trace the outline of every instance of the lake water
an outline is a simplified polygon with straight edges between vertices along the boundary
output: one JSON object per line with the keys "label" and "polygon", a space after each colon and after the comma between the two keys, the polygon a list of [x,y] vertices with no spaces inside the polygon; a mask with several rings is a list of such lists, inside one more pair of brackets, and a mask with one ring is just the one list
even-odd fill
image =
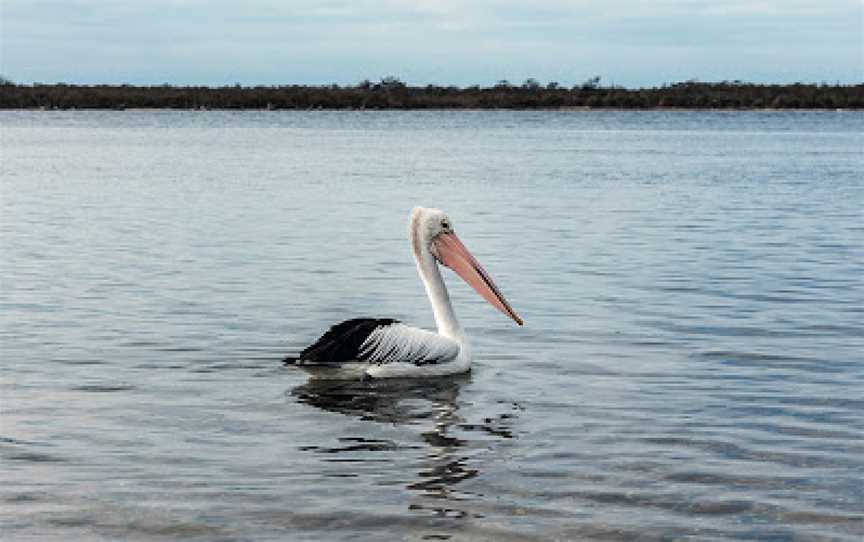
{"label": "lake water", "polygon": [[[0,286],[2,313],[0,518],[3,540],[175,539],[240,540],[858,540],[864,535],[864,120],[862,112],[72,112],[0,112],[2,194]],[[441,207],[526,323],[522,329],[490,307],[448,270],[446,277],[457,312],[475,347],[475,366],[470,375],[424,382],[314,383],[279,359],[308,345],[330,324],[355,316],[391,317],[431,329],[434,323],[405,238],[408,211],[417,204]]]}

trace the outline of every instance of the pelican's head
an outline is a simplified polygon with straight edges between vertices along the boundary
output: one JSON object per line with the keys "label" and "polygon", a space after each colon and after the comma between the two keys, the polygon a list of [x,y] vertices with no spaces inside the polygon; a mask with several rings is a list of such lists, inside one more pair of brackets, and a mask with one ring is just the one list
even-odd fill
{"label": "pelican's head", "polygon": [[439,263],[453,270],[471,287],[493,306],[511,318],[519,325],[523,325],[521,318],[514,312],[489,275],[461,242],[455,233],[453,223],[443,211],[433,208],[415,207],[411,212],[409,223],[409,237],[418,260],[422,252],[430,253]]}

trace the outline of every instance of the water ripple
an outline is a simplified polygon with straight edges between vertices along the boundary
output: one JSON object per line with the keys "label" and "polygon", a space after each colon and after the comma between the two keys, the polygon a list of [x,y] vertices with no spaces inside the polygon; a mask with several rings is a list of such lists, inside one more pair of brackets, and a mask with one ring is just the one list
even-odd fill
{"label": "water ripple", "polygon": [[[96,111],[90,112],[0,112],[3,139],[0,266],[2,435],[0,439],[0,522],[8,539],[378,540],[397,537],[415,540],[860,540],[864,535],[862,513],[864,343],[861,220],[864,114],[800,112],[287,112]],[[312,382],[278,360],[300,350],[334,322],[357,316],[387,316],[431,329],[433,322],[405,240],[405,212],[418,203],[446,208],[463,238],[526,322],[520,329],[489,308],[448,270],[444,276],[477,358],[471,375],[421,382]]]}

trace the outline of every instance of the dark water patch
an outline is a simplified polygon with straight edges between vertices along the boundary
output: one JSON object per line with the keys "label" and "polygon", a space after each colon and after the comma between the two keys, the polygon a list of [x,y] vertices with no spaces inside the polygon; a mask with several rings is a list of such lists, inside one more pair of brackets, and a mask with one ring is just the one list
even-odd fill
{"label": "dark water patch", "polygon": [[639,440],[648,443],[668,447],[692,448],[708,452],[717,457],[725,459],[775,463],[795,468],[855,467],[856,463],[847,457],[836,455],[827,456],[817,451],[794,453],[771,450],[757,449],[726,441],[699,439],[689,439],[677,437],[644,437]]}
{"label": "dark water patch", "polygon": [[137,389],[137,387],[129,384],[86,384],[71,387],[70,391],[78,391],[98,393],[106,393],[132,391]]}
{"label": "dark water patch", "polygon": [[828,361],[824,359],[803,357],[792,355],[785,355],[749,352],[729,351],[711,351],[692,355],[697,359],[713,362],[718,362],[726,366],[737,367],[746,367],[761,368],[794,372],[804,372],[822,374],[841,374],[848,372],[850,363],[834,360]]}
{"label": "dark water patch", "polygon": [[599,472],[594,473],[588,472],[578,472],[573,470],[561,469],[546,469],[546,470],[526,468],[521,468],[518,475],[542,480],[547,479],[562,481],[581,481],[593,483],[601,483],[606,481],[610,478],[608,474]]}
{"label": "dark water patch", "polygon": [[25,440],[4,436],[0,438],[0,457],[6,460],[15,461],[43,463],[59,463],[64,462],[67,460],[58,454],[44,452],[40,450],[43,448],[50,448],[55,449],[58,447],[50,442],[42,442]]}
{"label": "dark water patch", "polygon": [[375,457],[343,457],[327,457],[322,459],[322,461],[332,463],[347,463],[352,464],[356,463],[361,464],[388,464],[392,462],[387,459]]}
{"label": "dark water patch", "polygon": [[122,348],[143,349],[153,349],[160,348],[164,347],[164,343],[160,341],[142,340],[130,340],[128,341],[123,341],[117,344]]}
{"label": "dark water patch", "polygon": [[309,534],[314,539],[343,540],[375,540],[392,537],[394,533],[410,533],[410,537],[421,537],[426,534],[433,534],[438,537],[449,536],[452,541],[464,539],[481,542],[538,542],[548,540],[548,534],[543,535],[528,527],[514,531],[494,521],[483,521],[455,508],[438,507],[430,509],[416,505],[413,509],[408,505],[409,515],[378,513],[361,514],[349,512],[304,513],[295,511],[278,512],[274,511],[250,514],[249,519],[261,527],[263,532],[276,533],[294,532],[300,535]]}
{"label": "dark water patch", "polygon": [[[161,369],[170,368],[164,364],[149,361],[141,363],[137,363],[132,367],[135,369],[143,369],[148,370]],[[175,368],[181,368],[184,366],[178,365],[174,365]]]}
{"label": "dark water patch", "polygon": [[[472,517],[469,512],[455,508],[445,507],[426,506],[419,504],[409,504],[409,510],[414,511],[426,512],[435,517],[442,518],[462,519]],[[483,517],[481,516],[472,516],[474,517]]]}
{"label": "dark water patch", "polygon": [[859,434],[835,429],[831,427],[827,427],[823,424],[817,421],[818,425],[808,426],[785,424],[773,424],[753,422],[745,422],[741,423],[741,427],[758,430],[766,433],[820,440],[818,441],[833,440],[840,441],[846,446],[845,451],[852,452],[860,449],[864,458],[864,440],[857,445],[849,443],[854,443],[862,436]]}
{"label": "dark water patch", "polygon": [[7,496],[4,496],[2,501],[11,504],[28,504],[48,500],[48,495],[43,493],[26,492]]}
{"label": "dark water patch", "polygon": [[395,451],[404,448],[409,448],[417,449],[418,447],[402,446],[393,441],[387,440],[368,439],[363,437],[339,437],[338,441],[348,443],[344,446],[334,447],[304,446],[299,447],[300,450],[328,454],[361,451],[371,451],[375,452],[386,451]]}
{"label": "dark water patch", "polygon": [[[770,506],[766,505],[766,515],[779,522],[794,524],[804,524],[827,525],[838,524],[850,527],[850,534],[864,534],[864,514],[857,513],[853,514],[842,514],[825,512],[821,512],[810,510],[790,510],[780,507]],[[757,506],[757,510],[763,507]]]}
{"label": "dark water patch", "polygon": [[807,338],[818,337],[821,333],[805,333],[799,329],[791,330],[761,326],[688,324],[664,321],[654,321],[652,326],[664,331],[686,335],[694,335],[708,337],[768,338]]}
{"label": "dark water patch", "polygon": [[500,426],[500,422],[493,421],[491,418],[486,418],[483,424],[458,424],[457,427],[462,430],[480,432],[500,438],[510,439],[514,436],[510,428]]}
{"label": "dark water patch", "polygon": [[803,477],[772,477],[722,473],[716,472],[691,471],[689,472],[674,472],[664,476],[664,479],[678,483],[718,486],[729,488],[736,488],[749,489],[753,488],[777,490],[777,489],[802,488],[816,484],[813,480]]}
{"label": "dark water patch", "polygon": [[61,515],[47,520],[48,525],[80,532],[83,537],[86,532],[94,532],[104,536],[121,538],[142,536],[177,539],[212,537],[224,538],[232,532],[223,527],[202,522],[195,522],[168,517],[155,511],[147,511],[140,509],[119,509],[113,506],[110,514],[107,510],[83,515]]}
{"label": "dark water patch", "polygon": [[442,465],[437,465],[427,470],[423,470],[418,473],[421,480],[407,485],[407,489],[419,491],[436,493],[449,492],[454,485],[461,483],[476,477],[479,473],[478,469],[470,468],[468,458],[463,457],[446,463]]}
{"label": "dark water patch", "polygon": [[205,351],[205,347],[185,346],[159,346],[152,349],[155,351],[170,353],[176,353],[180,354],[185,353],[196,353]]}
{"label": "dark water patch", "polygon": [[211,373],[226,372],[242,370],[266,370],[271,374],[277,374],[281,360],[273,358],[266,358],[259,361],[254,361],[247,358],[241,360],[200,362],[196,361],[190,362],[191,366],[189,370],[195,373]]}
{"label": "dark water patch", "polygon": [[441,448],[454,448],[466,446],[469,441],[452,436],[443,433],[439,431],[429,431],[431,432],[426,432],[421,435],[424,441],[431,446]]}
{"label": "dark water patch", "polygon": [[64,463],[68,461],[67,459],[57,455],[28,450],[8,449],[4,446],[0,446],[0,456],[6,461],[14,461],[26,463]]}
{"label": "dark water patch", "polygon": [[53,358],[49,360],[52,363],[56,363],[66,365],[75,365],[88,366],[90,365],[95,366],[100,365],[104,365],[108,364],[105,360],[99,359],[86,359],[64,358]]}
{"label": "dark water patch", "polygon": [[844,337],[864,337],[864,327],[851,325],[833,324],[809,324],[800,326],[801,331],[819,333],[827,335],[834,335]]}
{"label": "dark water patch", "polygon": [[49,444],[23,440],[10,437],[0,436],[0,444],[4,444],[26,446],[45,446]]}
{"label": "dark water patch", "polygon": [[699,498],[691,499],[685,495],[591,490],[555,494],[556,498],[567,497],[605,505],[640,509],[649,508],[660,508],[684,517],[693,516],[700,517],[709,516],[732,516],[751,517],[752,521],[769,520],[790,524],[813,525],[828,525],[837,524],[847,526],[853,529],[863,528],[864,515],[822,512],[811,510],[792,509],[779,505],[743,499],[712,500]]}
{"label": "dark water patch", "polygon": [[618,491],[610,490],[592,490],[570,491],[549,493],[541,491],[540,495],[558,500],[562,498],[595,503],[609,506],[635,508],[658,508],[685,515],[729,515],[748,514],[754,509],[754,503],[746,500],[692,500],[683,496],[664,493],[642,493],[631,491]]}
{"label": "dark water patch", "polygon": [[[743,392],[735,390],[724,391],[725,397],[744,403],[752,403],[756,404],[769,402],[784,407],[792,407],[796,406],[843,411],[859,411],[864,408],[864,400],[850,394],[840,393],[835,396],[819,396],[815,394],[808,395],[781,393],[776,391],[761,393]],[[845,391],[845,386],[840,386],[839,389]]]}

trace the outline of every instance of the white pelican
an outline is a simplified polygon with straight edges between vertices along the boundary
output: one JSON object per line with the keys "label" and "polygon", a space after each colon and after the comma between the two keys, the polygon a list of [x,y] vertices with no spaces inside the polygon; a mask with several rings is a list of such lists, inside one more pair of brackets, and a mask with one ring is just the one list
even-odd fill
{"label": "white pelican", "polygon": [[441,263],[454,271],[488,302],[519,324],[523,324],[486,272],[455,235],[451,220],[439,209],[415,207],[410,214],[408,233],[417,268],[432,307],[438,333],[407,326],[394,319],[360,318],[348,320],[333,326],[313,344],[306,348],[296,357],[285,357],[285,364],[294,364],[310,372],[313,377],[335,379],[437,376],[461,373],[469,370],[472,358],[471,346],[455,315],[447,290],[437,263]]}

